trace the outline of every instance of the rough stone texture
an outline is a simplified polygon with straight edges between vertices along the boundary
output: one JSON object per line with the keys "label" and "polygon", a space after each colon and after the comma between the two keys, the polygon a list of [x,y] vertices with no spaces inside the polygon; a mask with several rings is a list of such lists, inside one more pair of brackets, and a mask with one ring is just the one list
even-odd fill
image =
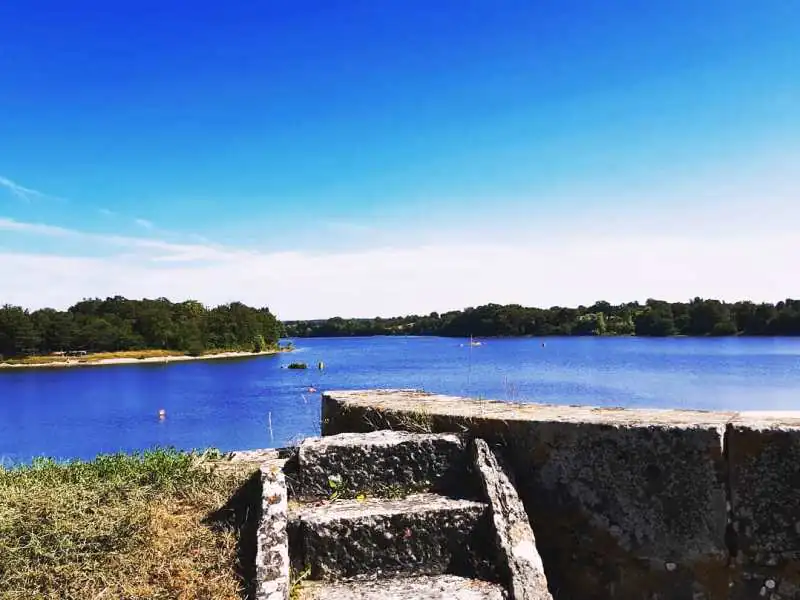
{"label": "rough stone texture", "polygon": [[224,458],[228,461],[233,463],[246,462],[253,462],[264,463],[264,462],[280,460],[280,450],[272,448],[267,449],[257,449],[239,450],[228,453]]}
{"label": "rough stone texture", "polygon": [[382,427],[401,427],[413,414],[415,419],[424,418],[432,431],[464,433],[502,447],[534,529],[553,597],[557,600],[613,599],[636,600],[720,600],[729,598],[730,574],[725,536],[727,519],[722,437],[726,425],[737,414],[662,410],[634,410],[524,404],[473,400],[405,391],[333,392],[323,395],[323,434],[370,430],[378,421]]}
{"label": "rough stone texture", "polygon": [[368,581],[329,583],[310,582],[303,585],[298,595],[299,600],[344,600],[348,599],[373,600],[505,600],[507,597],[502,586],[485,581],[463,578],[452,575],[387,579]]}
{"label": "rough stone texture", "polygon": [[800,423],[785,419],[745,414],[728,428],[726,440],[730,478],[730,497],[732,521],[739,573],[732,598],[739,599],[763,597],[773,599],[800,599]]}
{"label": "rough stone texture", "polygon": [[475,439],[473,445],[474,462],[485,492],[493,522],[498,550],[497,555],[501,567],[506,576],[506,583],[512,600],[553,600],[548,588],[542,560],[536,547],[535,538],[529,522],[528,516],[512,482],[499,463],[493,452],[483,439]]}
{"label": "rough stone texture", "polygon": [[309,438],[299,445],[295,472],[291,474],[291,492],[293,496],[328,496],[333,492],[328,480],[333,477],[341,481],[338,488],[341,496],[354,496],[360,493],[372,493],[385,496],[387,491],[423,491],[453,488],[464,481],[465,452],[463,442],[455,435],[414,434],[398,431],[378,431],[366,434],[345,433],[321,438]]}
{"label": "rough stone texture", "polygon": [[256,600],[288,600],[290,591],[290,579],[287,530],[288,510],[287,492],[284,473],[276,464],[267,462],[261,467],[262,487],[262,496],[261,517],[257,533],[256,568]]}
{"label": "rough stone texture", "polygon": [[298,539],[293,537],[292,544],[302,547],[304,554],[303,564],[311,568],[310,578],[328,580],[358,577],[383,577],[399,573],[411,573],[417,575],[435,575],[449,573],[466,576],[486,575],[484,566],[488,558],[483,551],[490,539],[490,522],[486,504],[467,500],[456,500],[432,494],[414,494],[402,499],[392,500],[373,498],[336,501],[324,506],[314,505],[293,507],[290,516]]}

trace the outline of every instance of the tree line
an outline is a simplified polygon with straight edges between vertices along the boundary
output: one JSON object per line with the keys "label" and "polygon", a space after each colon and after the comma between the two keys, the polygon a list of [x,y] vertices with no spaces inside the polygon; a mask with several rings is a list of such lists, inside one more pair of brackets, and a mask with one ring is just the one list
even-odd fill
{"label": "tree line", "polygon": [[253,308],[237,302],[209,308],[194,300],[174,303],[164,298],[154,299],[132,300],[117,296],[112,298],[84,300],[63,311],[48,308],[34,311],[30,311],[18,306],[5,305],[0,308],[0,358],[11,358],[73,351],[102,352],[153,349],[177,350],[196,355],[215,350],[265,350],[276,346],[283,330],[281,324],[267,308]]}
{"label": "tree line", "polygon": [[225,350],[263,350],[276,347],[281,337],[323,337],[397,335],[420,335],[454,337],[570,336],[583,335],[694,336],[800,336],[800,300],[787,300],[776,303],[726,302],[698,298],[686,303],[649,299],[643,304],[636,302],[613,305],[602,300],[590,306],[538,308],[492,304],[450,312],[389,318],[344,319],[339,317],[323,320],[279,322],[268,308],[253,308],[237,302],[210,308],[194,300],[174,303],[164,298],[132,300],[117,296],[112,298],[84,300],[64,311],[49,309],[30,311],[18,306],[7,305],[0,307],[0,359],[74,351],[101,352],[153,349],[175,350],[193,354]]}
{"label": "tree line", "polygon": [[287,337],[320,337],[398,335],[422,335],[455,337],[563,336],[617,335],[660,336],[800,336],[800,300],[785,300],[775,304],[746,302],[727,303],[717,300],[696,298],[689,302],[669,302],[651,299],[642,304],[635,302],[613,305],[602,300],[590,306],[538,308],[493,304],[456,311],[390,318],[354,319],[333,318],[325,320],[288,321],[284,324]]}

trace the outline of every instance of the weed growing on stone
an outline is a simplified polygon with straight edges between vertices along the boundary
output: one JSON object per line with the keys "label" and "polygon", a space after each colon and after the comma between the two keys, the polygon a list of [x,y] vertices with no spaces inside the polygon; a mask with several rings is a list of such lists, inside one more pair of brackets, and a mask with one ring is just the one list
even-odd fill
{"label": "weed growing on stone", "polygon": [[518,386],[514,383],[510,381],[506,376],[503,380],[503,385],[505,390],[506,400],[510,402],[516,402],[520,400],[520,396]]}
{"label": "weed growing on stone", "polygon": [[412,494],[419,493],[430,489],[430,481],[422,481],[419,485],[411,486],[403,486],[395,484],[381,488],[377,491],[377,495],[383,498],[394,499],[399,499],[404,498]]}
{"label": "weed growing on stone", "polygon": [[384,415],[378,412],[372,413],[376,416],[365,416],[364,419],[371,428],[376,431],[384,429],[400,430],[415,433],[434,433],[433,418],[425,409],[421,408],[413,411],[392,413],[391,420]]}
{"label": "weed growing on stone", "polygon": [[430,489],[430,481],[425,481],[415,486],[405,486],[394,484],[386,486],[380,485],[374,487],[368,490],[355,491],[349,488],[340,475],[332,475],[328,477],[328,484],[331,490],[327,500],[333,502],[346,499],[354,499],[360,502],[364,501],[369,497],[392,499],[397,499],[404,498],[412,494],[421,492]]}
{"label": "weed growing on stone", "polygon": [[408,431],[416,433],[433,433],[433,418],[428,412],[423,409],[418,410],[400,415],[400,423]]}
{"label": "weed growing on stone", "polygon": [[156,450],[134,455],[106,455],[89,462],[58,463],[51,460],[38,460],[28,466],[0,470],[0,600],[84,600],[88,598],[112,598],[119,600],[154,598],[240,600],[243,586],[237,562],[237,531],[209,517],[223,507],[248,476],[244,469],[217,471],[212,462],[219,453],[183,453],[171,450]]}
{"label": "weed growing on stone", "polygon": [[300,596],[300,587],[303,581],[309,577],[311,573],[311,568],[308,564],[303,570],[298,573],[293,569],[291,570],[290,577],[290,600],[298,600]]}
{"label": "weed growing on stone", "polygon": [[479,395],[477,398],[479,405],[479,414],[482,418],[483,417],[485,413],[485,405],[486,399],[484,395]]}
{"label": "weed growing on stone", "polygon": [[333,502],[339,498],[345,490],[343,480],[340,475],[332,475],[328,477],[328,484],[331,490],[329,497],[329,500]]}

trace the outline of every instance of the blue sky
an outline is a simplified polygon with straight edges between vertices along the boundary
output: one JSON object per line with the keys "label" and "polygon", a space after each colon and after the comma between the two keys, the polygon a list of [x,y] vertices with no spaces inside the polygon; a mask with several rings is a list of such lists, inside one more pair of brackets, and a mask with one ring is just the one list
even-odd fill
{"label": "blue sky", "polygon": [[[286,318],[441,310],[491,301],[548,304],[706,295],[773,300],[798,293],[791,269],[800,247],[792,235],[800,167],[800,4],[781,0],[621,0],[614,3],[501,1],[195,2],[190,9],[178,2],[12,2],[0,6],[0,275],[15,284],[0,299],[30,305],[67,305],[81,297],[119,293],[269,304]],[[731,256],[748,248],[731,272]],[[600,256],[612,274],[592,266]]]}

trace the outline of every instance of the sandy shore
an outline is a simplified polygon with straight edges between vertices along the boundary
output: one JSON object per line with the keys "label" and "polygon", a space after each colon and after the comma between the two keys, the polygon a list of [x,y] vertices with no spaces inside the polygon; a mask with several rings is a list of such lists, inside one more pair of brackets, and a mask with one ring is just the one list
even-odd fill
{"label": "sandy shore", "polygon": [[126,357],[91,360],[91,357],[80,359],[74,358],[44,363],[28,364],[20,364],[0,363],[0,369],[63,368],[136,364],[157,363],[165,364],[177,362],[255,357],[277,354],[281,351],[272,350],[261,352],[227,352],[197,356],[182,355],[147,357],[143,358]]}

